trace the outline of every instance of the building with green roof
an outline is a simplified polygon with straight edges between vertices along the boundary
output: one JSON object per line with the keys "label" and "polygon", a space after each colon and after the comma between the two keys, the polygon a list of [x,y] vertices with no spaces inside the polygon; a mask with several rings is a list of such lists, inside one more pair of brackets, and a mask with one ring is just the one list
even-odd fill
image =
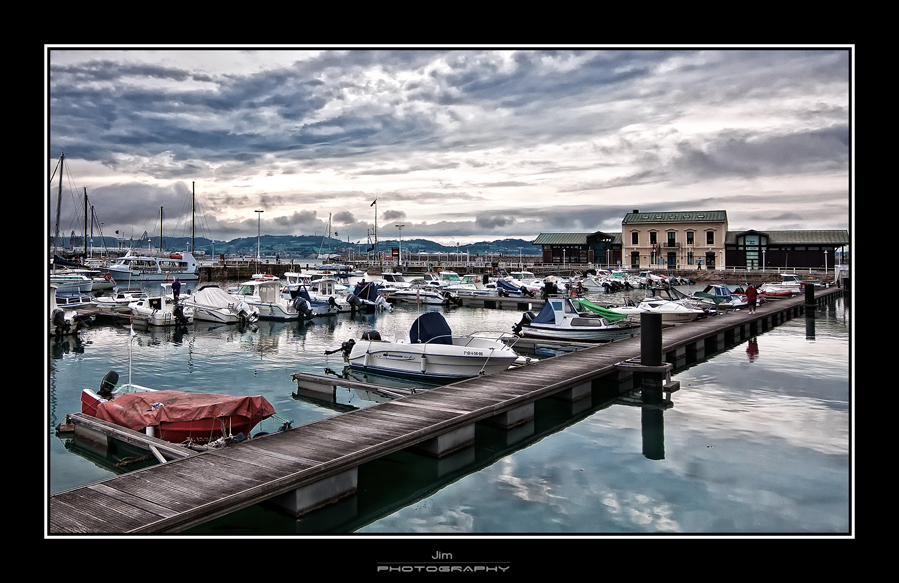
{"label": "building with green roof", "polygon": [[622,219],[622,233],[541,233],[532,243],[543,247],[543,263],[558,263],[597,264],[638,269],[720,269],[731,267],[754,269],[765,268],[815,268],[834,265],[835,252],[850,244],[848,230],[741,231],[733,232],[728,231],[727,214],[725,210],[646,212],[635,210]]}

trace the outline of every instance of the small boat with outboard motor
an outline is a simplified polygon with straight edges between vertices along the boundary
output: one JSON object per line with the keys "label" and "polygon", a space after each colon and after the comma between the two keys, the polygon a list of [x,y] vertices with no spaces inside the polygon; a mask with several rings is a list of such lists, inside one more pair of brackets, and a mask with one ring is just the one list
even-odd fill
{"label": "small boat with outboard motor", "polygon": [[512,347],[500,340],[501,332],[491,336],[486,333],[479,333],[463,336],[454,335],[440,311],[429,311],[418,317],[408,332],[400,331],[391,336],[383,336],[377,331],[366,331],[359,340],[349,339],[339,349],[325,353],[343,352],[344,358],[353,369],[398,376],[436,380],[464,379],[506,370],[514,364],[524,362]]}

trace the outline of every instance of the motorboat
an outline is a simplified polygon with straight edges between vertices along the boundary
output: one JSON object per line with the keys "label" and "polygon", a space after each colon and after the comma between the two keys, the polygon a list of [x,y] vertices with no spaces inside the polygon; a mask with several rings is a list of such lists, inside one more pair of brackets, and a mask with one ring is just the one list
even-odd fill
{"label": "motorboat", "polygon": [[334,289],[327,286],[334,281],[329,279],[311,284],[312,290],[303,285],[282,290],[282,296],[290,301],[295,309],[308,318],[333,315],[343,312],[353,311],[345,296],[323,293],[322,290]]}
{"label": "motorboat", "polygon": [[261,396],[234,396],[218,394],[188,392],[173,390],[157,390],[129,383],[118,386],[118,373],[111,371],[104,376],[97,391],[86,388],[81,391],[81,410],[84,414],[173,443],[208,444],[223,437],[237,436],[242,433],[246,438],[257,424],[275,414],[274,408],[268,400]]}
{"label": "motorboat", "polygon": [[431,311],[423,314],[416,319],[408,332],[398,332],[394,336],[382,338],[377,331],[364,332],[360,340],[346,341],[341,348],[345,359],[353,369],[406,377],[440,380],[469,378],[506,370],[519,360],[519,355],[508,345],[499,339],[476,334],[455,337],[440,311]]}
{"label": "motorboat", "polygon": [[305,298],[292,298],[281,293],[281,284],[278,278],[273,279],[254,279],[241,283],[233,297],[246,303],[257,310],[260,319],[285,321],[301,320],[312,316],[312,307]]}
{"label": "motorboat", "polygon": [[130,251],[107,268],[115,282],[124,283],[131,281],[170,281],[179,278],[183,281],[199,281],[199,266],[197,261],[191,253],[185,252],[159,256],[151,255],[135,255]]}
{"label": "motorboat", "polygon": [[421,284],[414,284],[409,287],[400,289],[393,290],[387,297],[395,301],[407,303],[433,305],[446,305],[452,303],[459,303],[458,295],[454,292],[444,287],[438,287]]}
{"label": "motorboat", "polygon": [[257,321],[259,317],[258,308],[252,307],[244,301],[236,299],[218,286],[210,284],[202,287],[194,293],[187,296],[181,302],[183,306],[191,308],[195,319],[200,320],[227,324],[253,322]]}
{"label": "motorboat", "polygon": [[58,271],[50,273],[50,283],[57,286],[58,290],[63,293],[90,293],[93,288],[93,280],[81,273],[65,271]]}
{"label": "motorboat", "polygon": [[382,291],[386,289],[392,290],[396,290],[409,288],[412,284],[411,282],[406,280],[403,274],[397,273],[383,273],[380,280],[376,280],[375,282]]}
{"label": "motorboat", "polygon": [[96,303],[102,307],[125,307],[129,304],[149,295],[141,288],[120,288],[115,290],[111,296],[101,296],[96,299]]}
{"label": "motorboat", "polygon": [[789,274],[783,273],[780,282],[768,282],[761,285],[758,289],[759,293],[771,295],[783,292],[791,292],[798,295],[806,284],[820,284],[820,281],[815,279],[803,279],[794,274]]}
{"label": "motorboat", "polygon": [[717,310],[740,309],[747,307],[748,305],[745,295],[740,295],[730,290],[729,286],[722,284],[713,284],[705,287],[702,292],[694,292],[692,297],[710,306],[714,306]]}
{"label": "motorboat", "polygon": [[[630,305],[611,307],[607,309],[613,312],[638,317],[644,313],[655,314],[661,314],[663,323],[675,323],[690,322],[708,315],[708,309],[695,308],[676,301],[671,301],[656,296],[645,298],[638,303]],[[584,304],[589,303],[584,300],[579,300],[580,304],[588,309]]]}
{"label": "motorboat", "polygon": [[55,284],[50,284],[49,294],[50,298],[49,313],[50,311],[49,330],[50,336],[62,336],[75,334],[79,331],[88,323],[92,320],[92,315],[81,313],[70,307],[63,307],[57,304],[58,288]]}
{"label": "motorboat", "polygon": [[90,307],[96,307],[97,305],[96,298],[88,294],[69,292],[56,292],[56,303],[58,307],[65,309],[72,309]]}
{"label": "motorboat", "polygon": [[631,337],[639,333],[640,324],[630,322],[624,314],[609,313],[604,315],[582,311],[572,298],[553,296],[547,299],[541,311],[537,315],[530,311],[524,313],[520,322],[512,327],[514,334],[527,338],[532,338],[592,342],[606,342]]}
{"label": "motorboat", "polygon": [[171,296],[163,295],[153,296],[148,295],[128,304],[133,319],[143,322],[149,326],[161,326],[184,325],[193,322],[194,316],[194,308],[175,301]]}

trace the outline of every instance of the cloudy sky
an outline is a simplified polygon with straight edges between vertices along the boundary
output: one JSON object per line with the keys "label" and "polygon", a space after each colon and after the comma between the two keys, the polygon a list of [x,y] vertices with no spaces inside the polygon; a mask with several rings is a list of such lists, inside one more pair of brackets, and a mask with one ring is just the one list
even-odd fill
{"label": "cloudy sky", "polygon": [[[264,234],[321,235],[331,226],[341,240],[365,240],[377,220],[379,239],[396,238],[401,223],[403,238],[426,238],[449,244],[515,237],[532,239],[542,232],[618,232],[627,211],[727,210],[730,230],[843,229],[850,228],[853,61],[852,47],[771,48],[759,47],[517,49],[513,47],[414,49],[161,48],[152,50],[47,46],[46,51],[46,145],[49,179],[62,152],[66,153],[60,232],[82,231],[81,200],[85,189],[105,235],[158,233],[160,207],[164,207],[164,235],[189,235],[190,191],[196,188],[197,234],[222,240],[257,235],[257,218]],[[53,235],[59,174],[47,186],[47,213]]]}

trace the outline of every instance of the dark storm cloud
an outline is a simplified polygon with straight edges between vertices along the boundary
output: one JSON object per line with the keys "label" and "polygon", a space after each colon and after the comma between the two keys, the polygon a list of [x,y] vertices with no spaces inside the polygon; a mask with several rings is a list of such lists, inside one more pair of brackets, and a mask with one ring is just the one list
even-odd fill
{"label": "dark storm cloud", "polygon": [[[286,233],[319,228],[333,210],[332,221],[362,233],[372,224],[366,204],[381,196],[382,220],[401,220],[428,233],[461,236],[490,232],[506,234],[606,230],[648,195],[655,210],[729,206],[728,192],[683,194],[685,186],[705,187],[726,180],[761,180],[784,176],[829,176],[849,172],[849,50],[665,50],[498,50],[200,51],[83,51],[83,56],[50,50],[48,87],[49,157],[61,152],[129,176],[135,184],[117,184],[116,199],[135,205],[131,221],[150,224],[164,195],[182,191],[191,179],[203,183],[206,223],[229,233],[256,227],[253,208],[266,208],[265,223]],[[310,176],[337,176],[352,187],[314,184]],[[181,186],[146,186],[146,182],[168,181]],[[277,187],[262,185],[261,178],[278,179]],[[781,221],[793,223],[791,216],[774,214]],[[460,211],[446,208],[451,199]]]}

